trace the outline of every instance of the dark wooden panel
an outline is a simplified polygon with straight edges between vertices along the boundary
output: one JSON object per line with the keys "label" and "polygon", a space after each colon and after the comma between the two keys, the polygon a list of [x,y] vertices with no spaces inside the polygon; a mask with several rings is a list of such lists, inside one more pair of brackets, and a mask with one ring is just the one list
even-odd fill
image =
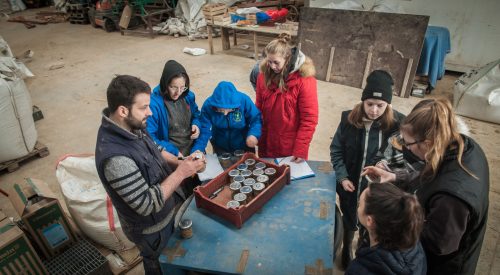
{"label": "dark wooden panel", "polygon": [[313,8],[302,8],[299,29],[299,42],[304,53],[312,58],[315,63],[317,71],[317,79],[326,80],[330,59],[330,53],[333,46],[335,48],[329,81],[350,86],[361,88],[364,80],[368,54],[372,55],[367,72],[384,68],[388,69],[393,76],[397,84],[395,88],[399,95],[408,97],[412,85],[406,85],[405,92],[401,90],[405,77],[409,60],[411,64],[409,68],[407,83],[411,84],[415,74],[422,47],[423,41],[429,18],[428,16],[344,10]]}

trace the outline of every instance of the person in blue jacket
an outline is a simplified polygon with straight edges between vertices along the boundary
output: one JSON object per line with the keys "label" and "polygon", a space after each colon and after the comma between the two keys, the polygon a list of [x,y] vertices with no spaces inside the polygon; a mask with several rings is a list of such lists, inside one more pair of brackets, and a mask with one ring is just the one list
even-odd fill
{"label": "person in blue jacket", "polygon": [[261,134],[261,129],[262,121],[260,112],[248,95],[238,91],[231,82],[222,81],[218,84],[213,93],[204,103],[201,112],[201,122],[202,128],[199,140],[207,145],[209,138],[215,153],[219,155],[225,152],[231,153],[237,150],[242,150],[254,152]]}
{"label": "person in blue jacket", "polygon": [[200,112],[195,100],[195,95],[190,89],[190,79],[184,67],[174,60],[170,60],[165,64],[159,85],[154,88],[151,97],[150,108],[153,114],[147,120],[147,130],[155,142],[173,155],[181,157],[187,156],[196,151],[204,152],[206,143],[202,143],[199,139],[200,131]]}

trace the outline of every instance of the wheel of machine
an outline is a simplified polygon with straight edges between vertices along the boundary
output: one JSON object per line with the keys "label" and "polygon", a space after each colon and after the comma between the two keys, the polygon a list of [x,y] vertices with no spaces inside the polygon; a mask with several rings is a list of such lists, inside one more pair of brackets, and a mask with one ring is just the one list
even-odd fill
{"label": "wheel of machine", "polygon": [[286,8],[288,9],[287,20],[297,22],[299,21],[299,11],[297,7],[293,5],[290,5]]}
{"label": "wheel of machine", "polygon": [[337,254],[337,253],[340,249],[342,242],[344,230],[343,226],[342,217],[341,213],[338,207],[338,205],[336,205],[335,210],[335,218],[334,239],[334,253],[333,258],[334,262]]}
{"label": "wheel of machine", "polygon": [[90,12],[88,15],[89,21],[92,27],[97,28],[99,27],[96,24],[94,14],[93,16]]}
{"label": "wheel of machine", "polygon": [[116,30],[117,29],[115,24],[113,20],[109,18],[105,18],[104,21],[104,30],[107,32],[112,32]]}

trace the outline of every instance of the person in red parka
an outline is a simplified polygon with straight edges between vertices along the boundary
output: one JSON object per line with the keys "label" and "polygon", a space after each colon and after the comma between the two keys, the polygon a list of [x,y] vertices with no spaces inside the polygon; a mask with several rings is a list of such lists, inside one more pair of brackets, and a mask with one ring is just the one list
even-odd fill
{"label": "person in red parka", "polygon": [[287,34],[283,34],[269,43],[265,49],[266,58],[261,62],[259,75],[257,79],[256,96],[256,105],[262,113],[262,132],[259,142],[259,156],[271,158],[293,156],[293,161],[298,162],[308,159],[309,146],[318,122],[318,109],[317,86],[315,76],[315,68],[311,59],[303,54],[297,47],[293,47],[290,43],[291,37]]}

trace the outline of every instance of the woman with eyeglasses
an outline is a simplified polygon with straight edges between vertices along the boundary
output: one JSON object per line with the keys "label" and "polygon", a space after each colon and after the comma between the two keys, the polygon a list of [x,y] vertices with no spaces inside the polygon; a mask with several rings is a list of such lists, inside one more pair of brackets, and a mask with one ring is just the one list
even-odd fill
{"label": "woman with eyeglasses", "polygon": [[352,250],[352,243],[355,232],[359,227],[356,210],[360,194],[366,188],[368,183],[366,179],[360,175],[364,166],[373,164],[375,158],[380,150],[384,150],[387,146],[388,137],[397,132],[404,116],[398,112],[392,109],[391,103],[393,90],[393,79],[388,72],[381,70],[374,70],[367,78],[366,85],[362,93],[361,100],[352,110],[342,112],[340,123],[336,131],[330,147],[331,161],[335,170],[337,183],[336,188],[342,212],[344,232],[342,253],[341,268],[346,269],[353,257]]}
{"label": "woman with eyeglasses", "polygon": [[195,95],[190,89],[190,79],[184,67],[174,60],[168,60],[165,65],[159,85],[155,87],[151,95],[150,106],[152,114],[147,120],[147,130],[157,145],[161,146],[168,152],[179,157],[187,156],[196,151],[204,152],[205,148],[204,144],[198,140],[200,133],[200,112],[195,101]]}
{"label": "woman with eyeglasses", "polygon": [[[412,157],[424,161],[425,165],[412,186],[417,186],[415,193],[425,211],[425,222],[421,237],[422,244],[426,253],[428,262],[428,274],[474,274],[480,253],[486,227],[488,212],[489,172],[487,160],[480,146],[472,138],[459,133],[455,116],[451,104],[446,98],[424,100],[419,102],[405,120],[401,127],[401,132],[404,147]],[[395,174],[374,166],[365,168],[364,174],[377,178],[382,182],[395,182],[397,186],[406,175]]]}
{"label": "woman with eyeglasses", "polygon": [[207,98],[203,105],[201,113],[201,134],[199,138],[200,142],[206,145],[210,139],[214,153],[220,155],[223,153],[232,153],[236,150],[243,150],[249,152],[255,152],[255,148],[261,135],[261,114],[249,96],[242,92],[238,91],[231,82],[221,81],[214,90],[213,94]]}
{"label": "woman with eyeglasses", "polygon": [[346,270],[345,275],[371,274],[376,275],[380,274],[389,275],[425,275],[427,270],[425,254],[419,239],[424,220],[423,210],[415,196],[404,192],[397,187],[390,184],[372,183],[361,193],[357,210],[360,223],[367,229],[369,236],[369,244],[358,249],[355,258]]}
{"label": "woman with eyeglasses", "polygon": [[298,162],[308,159],[309,148],[318,120],[318,109],[317,86],[315,76],[315,68],[311,59],[291,44],[291,36],[287,34],[282,34],[277,38],[271,41],[264,49],[265,57],[261,63],[256,85],[256,105],[262,113],[263,124],[262,129],[262,136],[259,141],[259,156],[271,158],[293,156],[293,161]]}

